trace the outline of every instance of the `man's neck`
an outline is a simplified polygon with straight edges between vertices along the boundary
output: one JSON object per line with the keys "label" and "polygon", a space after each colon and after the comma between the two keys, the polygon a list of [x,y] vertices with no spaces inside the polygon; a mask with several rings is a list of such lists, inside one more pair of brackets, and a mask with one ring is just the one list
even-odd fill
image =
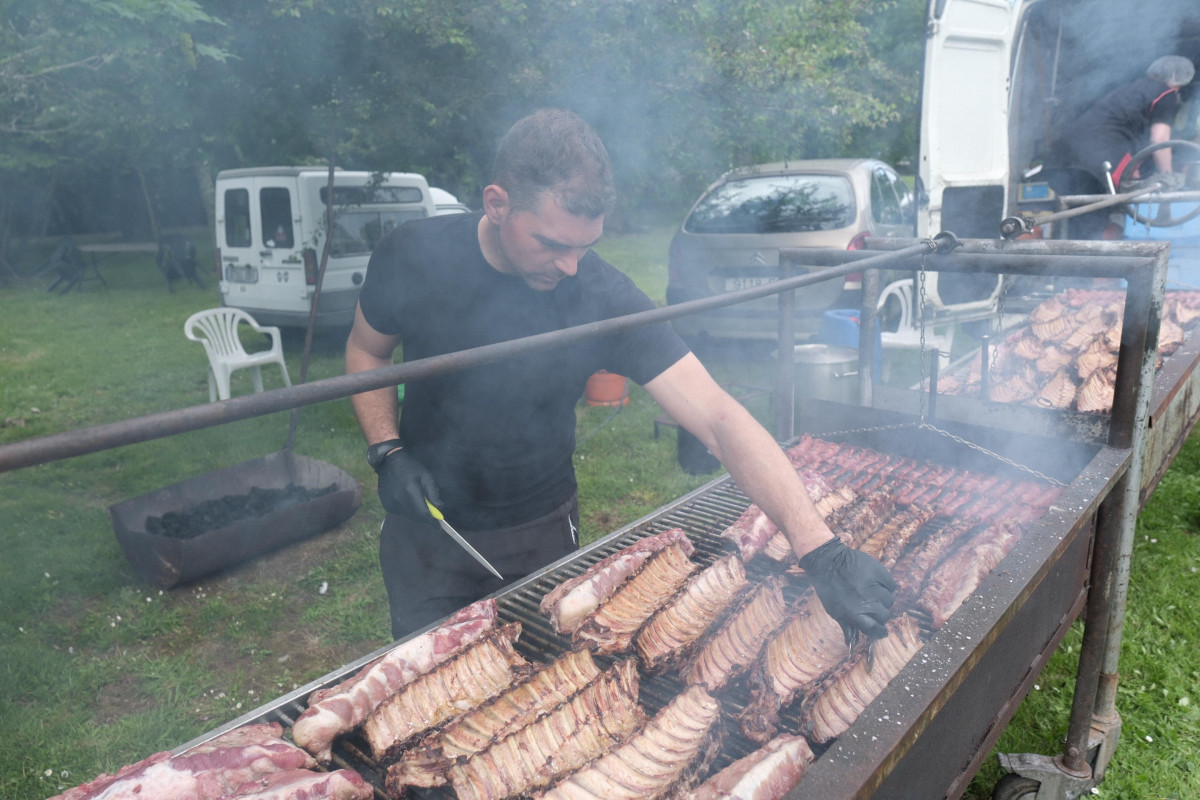
{"label": "man's neck", "polygon": [[505,267],[505,261],[499,243],[499,228],[493,224],[485,214],[481,217],[477,227],[477,239],[485,261],[494,269],[503,274],[512,274]]}

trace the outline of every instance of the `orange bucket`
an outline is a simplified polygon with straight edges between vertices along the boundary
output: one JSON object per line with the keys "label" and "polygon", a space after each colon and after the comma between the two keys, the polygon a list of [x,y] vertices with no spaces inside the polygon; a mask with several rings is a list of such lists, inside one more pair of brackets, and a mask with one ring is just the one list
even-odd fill
{"label": "orange bucket", "polygon": [[585,402],[591,406],[627,406],[629,402],[627,383],[627,377],[606,371],[601,369],[587,379],[585,391]]}

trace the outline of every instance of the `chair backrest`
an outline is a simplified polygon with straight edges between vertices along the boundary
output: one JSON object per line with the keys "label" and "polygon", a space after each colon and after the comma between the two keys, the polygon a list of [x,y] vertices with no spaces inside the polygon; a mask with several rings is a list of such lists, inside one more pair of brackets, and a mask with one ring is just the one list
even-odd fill
{"label": "chair backrest", "polygon": [[915,324],[912,311],[912,281],[908,279],[902,279],[888,284],[879,295],[877,310],[883,312],[889,298],[895,298],[899,305],[899,316],[896,331],[902,331],[906,328],[914,328]]}
{"label": "chair backrest", "polygon": [[239,309],[222,307],[193,313],[184,323],[184,332],[188,339],[201,342],[210,356],[243,356],[247,355],[238,335],[238,324],[243,321],[257,327],[255,320],[247,313]]}

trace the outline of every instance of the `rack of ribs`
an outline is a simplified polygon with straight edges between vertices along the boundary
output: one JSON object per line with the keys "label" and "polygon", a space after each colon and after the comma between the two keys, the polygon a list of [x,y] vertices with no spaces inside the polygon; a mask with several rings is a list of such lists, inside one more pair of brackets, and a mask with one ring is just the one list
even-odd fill
{"label": "rack of ribs", "polygon": [[578,626],[573,635],[574,643],[589,647],[597,653],[610,654],[628,651],[639,627],[680,589],[699,565],[689,559],[687,551],[678,543],[673,543],[653,554],[642,567]]}
{"label": "rack of ribs", "polygon": [[736,554],[728,554],[692,576],[682,590],[646,622],[636,635],[635,645],[644,668],[651,673],[663,670],[682,661],[709,628],[739,595],[748,584],[743,564]]}
{"label": "rack of ribs", "polygon": [[556,707],[597,679],[602,673],[588,650],[575,650],[540,668],[525,681],[444,726],[428,736],[417,746],[404,750],[399,760],[388,768],[388,784],[397,795],[407,786],[431,787],[444,785],[446,771],[455,760],[471,756],[530,723],[540,715]]}
{"label": "rack of ribs", "polygon": [[856,647],[854,655],[811,692],[802,705],[801,727],[811,741],[817,744],[828,743],[844,732],[902,669],[922,646],[921,630],[915,619],[906,614],[888,622],[888,636],[874,641],[873,665],[868,665],[869,655],[867,646]]}
{"label": "rack of ribs", "polygon": [[401,689],[405,685],[447,659],[494,627],[499,616],[495,599],[486,599],[470,605],[455,613],[441,626],[401,643],[345,681],[310,695],[307,708],[297,719],[292,728],[292,739],[323,763],[330,762],[332,744],[335,738],[358,727],[378,705]]}
{"label": "rack of ribs", "polygon": [[527,794],[584,765],[622,742],[647,720],[637,701],[639,684],[636,660],[628,659],[615,665],[569,700],[527,726],[518,730],[484,750],[451,766],[447,777],[459,800],[493,800]]}
{"label": "rack of ribs", "polygon": [[514,622],[490,632],[429,672],[410,683],[378,706],[364,722],[363,730],[376,761],[390,761],[414,738],[504,691],[531,669],[529,663],[514,650],[514,642],[520,636],[521,624]]}
{"label": "rack of ribs", "polygon": [[542,792],[533,794],[533,800],[657,800],[664,797],[682,795],[714,759],[722,742],[721,704],[700,686],[692,686],[676,697],[641,729],[624,742],[582,768],[562,778]]}
{"label": "rack of ribs", "polygon": [[719,691],[732,679],[746,670],[756,658],[767,639],[786,619],[786,607],[782,590],[784,579],[774,575],[752,589],[740,602],[740,606],[731,613],[722,624],[708,635],[685,671],[685,679],[689,685],[700,685],[711,691]]}
{"label": "rack of ribs", "polygon": [[757,750],[739,759],[709,778],[686,796],[685,800],[778,800],[800,781],[815,756],[805,738],[792,734],[781,734]]}
{"label": "rack of ribs", "polygon": [[678,544],[689,557],[695,549],[682,529],[674,528],[655,535],[641,539],[592,565],[583,574],[562,582],[545,595],[540,604],[540,611],[550,620],[555,633],[570,634],[608,598],[655,553],[671,544]]}

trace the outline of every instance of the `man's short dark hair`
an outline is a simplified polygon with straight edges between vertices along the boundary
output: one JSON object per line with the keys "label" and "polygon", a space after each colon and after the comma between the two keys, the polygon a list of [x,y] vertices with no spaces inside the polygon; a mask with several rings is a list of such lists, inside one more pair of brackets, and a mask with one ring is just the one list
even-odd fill
{"label": "man's short dark hair", "polygon": [[556,192],[564,209],[573,214],[594,218],[610,213],[615,205],[616,195],[610,159],[602,142],[591,126],[575,113],[559,109],[542,109],[516,122],[499,142],[491,182],[505,189],[513,210],[531,210],[536,208],[543,193]]}

